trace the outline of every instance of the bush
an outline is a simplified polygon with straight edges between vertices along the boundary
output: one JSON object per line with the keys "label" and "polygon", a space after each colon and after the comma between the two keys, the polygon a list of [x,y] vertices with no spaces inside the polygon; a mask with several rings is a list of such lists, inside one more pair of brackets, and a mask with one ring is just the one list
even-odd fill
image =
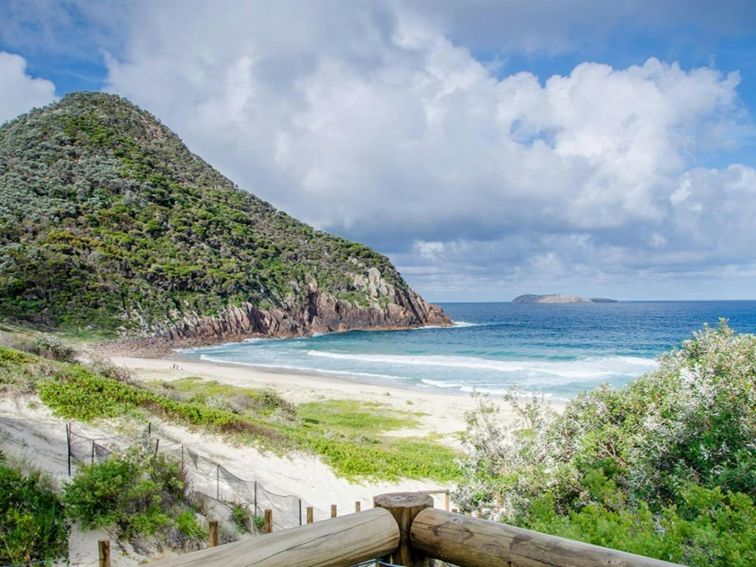
{"label": "bush", "polygon": [[252,517],[246,506],[239,504],[234,504],[231,514],[231,519],[240,532],[247,532],[251,531],[252,523]]}
{"label": "bush", "polygon": [[723,321],[716,330],[708,327],[660,359],[659,368],[618,390],[603,386],[570,402],[561,416],[550,410],[541,398],[512,395],[508,398],[519,418],[517,424],[502,424],[496,408],[483,397],[477,410],[468,416],[468,427],[463,441],[469,451],[463,465],[465,479],[454,496],[462,509],[527,527],[697,565],[730,565],[754,554],[754,539],[738,527],[753,518],[753,499],[756,494],[756,456],[751,446],[756,435],[756,335],[736,335]]}
{"label": "bush", "polygon": [[19,351],[23,351],[50,359],[65,362],[73,362],[76,358],[76,351],[71,347],[53,335],[43,334],[33,337],[16,334],[10,334],[0,333],[0,344],[8,346]]}
{"label": "bush", "polygon": [[73,348],[51,335],[41,335],[35,339],[31,352],[40,356],[54,360],[65,362],[74,362],[76,358],[76,352]]}
{"label": "bush", "polygon": [[138,535],[153,535],[172,525],[171,514],[184,503],[186,484],[179,464],[163,455],[153,456],[137,449],[132,449],[125,455],[111,458],[102,463],[82,467],[65,490],[63,498],[69,517],[80,522],[87,529],[114,525],[127,537]]}
{"label": "bush", "polygon": [[[748,567],[756,564],[756,535],[753,530],[756,520],[756,510],[752,501],[747,495],[706,488],[691,484],[681,491],[681,506],[670,505],[663,508],[659,514],[653,514],[644,502],[628,506],[616,506],[609,503],[592,503],[562,516],[555,511],[553,495],[549,494],[535,500],[525,516],[519,519],[518,523],[538,531],[689,565],[718,565],[732,567]],[[622,501],[622,495],[614,493],[615,501]]]}
{"label": "bush", "polygon": [[19,564],[40,561],[51,561],[66,557],[69,529],[63,514],[64,510],[57,496],[51,488],[49,479],[37,471],[25,476],[21,471],[9,465],[0,452],[0,564]]}
{"label": "bush", "polygon": [[177,515],[176,520],[176,528],[185,538],[195,540],[206,539],[208,535],[197,520],[196,513],[192,510],[184,510]]}

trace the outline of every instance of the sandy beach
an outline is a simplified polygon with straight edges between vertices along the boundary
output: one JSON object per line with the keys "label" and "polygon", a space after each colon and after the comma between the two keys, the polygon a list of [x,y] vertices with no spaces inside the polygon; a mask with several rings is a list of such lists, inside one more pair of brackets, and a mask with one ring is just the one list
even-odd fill
{"label": "sandy beach", "polygon": [[465,394],[427,392],[393,385],[377,385],[324,375],[278,371],[239,365],[202,361],[177,360],[170,358],[143,358],[124,356],[115,356],[110,359],[114,364],[128,369],[134,378],[143,381],[168,381],[191,377],[198,377],[240,387],[274,389],[286,399],[294,404],[325,399],[348,399],[385,404],[395,409],[405,411],[410,410],[426,414],[419,419],[420,427],[407,431],[393,432],[393,434],[424,435],[431,433],[441,434],[449,444],[457,444],[456,433],[465,429],[465,413],[474,408],[477,403],[472,396]]}

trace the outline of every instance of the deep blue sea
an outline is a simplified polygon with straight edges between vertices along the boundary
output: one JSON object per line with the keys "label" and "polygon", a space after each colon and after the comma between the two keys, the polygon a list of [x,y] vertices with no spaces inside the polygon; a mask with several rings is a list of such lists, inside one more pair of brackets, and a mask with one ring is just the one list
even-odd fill
{"label": "deep blue sea", "polygon": [[756,301],[692,301],[688,302],[632,302],[556,305],[500,303],[449,303],[441,305],[457,324],[451,328],[426,328],[406,331],[352,332],[293,339],[254,339],[243,342],[183,351],[185,357],[266,368],[318,372],[373,383],[383,383],[439,391],[485,392],[501,395],[514,386],[558,399],[566,399],[604,382],[621,385],[656,367],[655,358],[662,352],[678,345],[706,323],[716,325],[720,317],[725,317],[737,332],[756,333]]}

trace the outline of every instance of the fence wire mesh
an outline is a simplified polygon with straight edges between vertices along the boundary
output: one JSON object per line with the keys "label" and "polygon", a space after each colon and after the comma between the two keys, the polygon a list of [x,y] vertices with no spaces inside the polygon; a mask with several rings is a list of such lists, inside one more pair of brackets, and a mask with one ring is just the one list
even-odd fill
{"label": "fence wire mesh", "polygon": [[[256,479],[245,479],[236,475],[217,462],[202,455],[191,447],[158,436],[155,428],[147,424],[139,438],[139,442],[145,450],[170,456],[181,463],[192,493],[201,495],[226,506],[242,505],[254,516],[262,516],[264,510],[269,509],[273,511],[273,529],[278,530],[299,526],[303,523],[303,511],[307,505],[298,495],[280,494],[269,489]],[[67,433],[69,454],[72,461],[79,464],[90,464],[102,462],[118,451],[126,450],[126,446],[114,439],[93,438],[76,431],[69,424]]]}
{"label": "fence wire mesh", "polygon": [[[138,441],[146,451],[168,455],[180,462],[192,493],[201,495],[217,504],[216,509],[224,509],[229,513],[234,506],[244,506],[254,517],[261,517],[266,509],[272,510],[273,530],[279,530],[299,526],[304,523],[306,508],[310,505],[297,495],[281,494],[271,490],[254,478],[241,478],[216,461],[204,456],[192,447],[159,435],[157,428],[148,423],[138,436]],[[68,425],[67,430],[70,459],[82,465],[102,462],[115,453],[125,451],[129,446],[117,438],[96,438],[85,435]],[[448,491],[425,491],[430,494],[446,494],[446,506],[448,510]]]}

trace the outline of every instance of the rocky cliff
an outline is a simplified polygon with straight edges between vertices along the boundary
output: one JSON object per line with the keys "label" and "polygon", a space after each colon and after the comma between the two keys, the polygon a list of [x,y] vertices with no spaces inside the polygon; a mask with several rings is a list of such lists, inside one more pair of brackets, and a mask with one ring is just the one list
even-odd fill
{"label": "rocky cliff", "polygon": [[50,106],[30,112],[0,127],[0,317],[65,329],[92,328],[124,336],[160,337],[176,343],[209,343],[254,335],[285,336],[352,329],[400,328],[451,323],[441,309],[427,303],[411,289],[386,257],[364,246],[311,228],[238,187],[186,148],[179,138],[148,113],[119,97],[98,93],[76,93]]}

